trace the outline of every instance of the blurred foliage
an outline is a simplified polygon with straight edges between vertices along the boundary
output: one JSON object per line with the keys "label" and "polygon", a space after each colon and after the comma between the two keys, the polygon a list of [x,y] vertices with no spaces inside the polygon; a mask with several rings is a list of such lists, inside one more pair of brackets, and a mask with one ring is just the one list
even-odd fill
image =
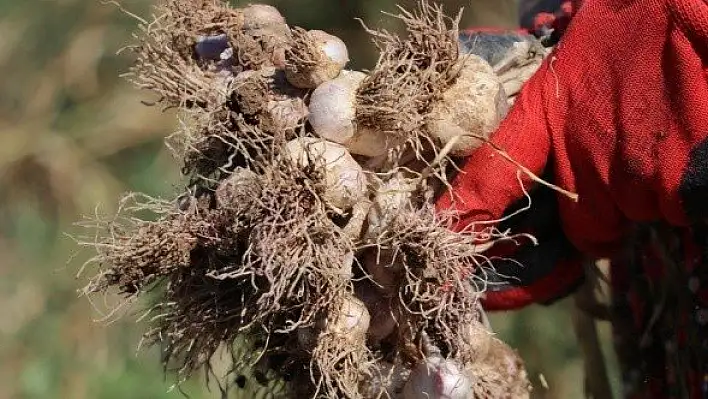
{"label": "blurred foliage", "polygon": [[[77,245],[64,233],[78,233],[73,223],[95,212],[112,213],[122,192],[140,191],[157,196],[172,197],[180,183],[178,168],[162,143],[175,124],[174,115],[140,104],[146,98],[117,76],[129,66],[130,58],[116,53],[129,39],[135,21],[113,7],[96,0],[0,0],[0,191],[0,344],[0,398],[182,398],[177,390],[169,392],[173,376],[163,374],[157,349],[136,351],[143,325],[135,323],[142,307],[134,306],[123,319],[110,324],[101,321],[103,304],[95,306],[76,296],[84,281],[74,277],[90,253],[76,253]],[[493,321],[501,336],[519,349],[526,360],[539,398],[578,398],[582,387],[581,366],[566,303],[548,308],[534,307],[519,313],[494,316]],[[379,11],[396,11],[392,0],[273,0],[293,24],[327,30],[340,36],[350,45],[354,68],[370,68],[376,56],[355,17],[363,17],[368,25],[380,26],[383,16]],[[513,26],[516,20],[515,0],[472,0],[462,25]],[[207,392],[199,381],[188,382],[183,388],[193,398],[218,397],[218,392]],[[148,11],[150,1],[122,0],[123,6],[141,15]],[[449,11],[467,3],[456,0],[445,2]],[[538,376],[544,374],[550,389],[541,388]]]}

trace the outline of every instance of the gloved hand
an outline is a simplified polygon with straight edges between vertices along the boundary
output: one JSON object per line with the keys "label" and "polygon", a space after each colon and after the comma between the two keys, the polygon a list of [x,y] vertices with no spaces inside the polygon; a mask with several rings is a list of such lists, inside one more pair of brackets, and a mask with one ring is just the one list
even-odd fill
{"label": "gloved hand", "polygon": [[[703,0],[587,0],[576,14],[563,38],[524,87],[510,113],[490,140],[535,174],[545,176],[555,184],[579,195],[577,201],[556,193],[557,209],[552,212],[573,248],[543,262],[555,267],[539,267],[535,264],[516,266],[516,273],[533,275],[526,281],[508,278],[507,285],[516,287],[489,292],[485,304],[489,308],[511,308],[554,297],[565,292],[582,275],[577,261],[581,253],[602,258],[617,253],[632,222],[662,220],[674,225],[685,225],[705,220],[708,215],[708,27],[708,4]],[[512,205],[525,197],[518,179],[518,168],[499,155],[490,145],[484,145],[468,158],[452,184],[452,189],[437,201],[438,210],[453,210],[457,216],[457,230],[481,221],[498,220]],[[525,191],[535,186],[527,175],[521,174]],[[544,237],[540,237],[539,250],[544,244]]]}
{"label": "gloved hand", "polygon": [[[557,202],[552,190],[542,186],[533,188],[531,196],[535,205],[533,212],[522,213],[499,224],[497,229],[530,234],[541,243],[537,246],[533,246],[527,236],[520,236],[512,242],[498,243],[486,254],[494,258],[493,267],[484,267],[479,272],[487,283],[486,292],[493,296],[498,292],[502,292],[504,297],[487,304],[487,310],[516,308],[533,301],[545,303],[558,299],[578,285],[582,278],[580,257],[564,236],[557,215]],[[548,50],[534,36],[523,30],[512,31],[492,28],[473,28],[461,32],[460,39],[463,51],[477,55],[489,62],[499,77],[511,104],[516,97],[523,83],[531,77],[540,65]],[[525,206],[525,200],[508,208],[506,214],[517,213],[518,209]],[[560,293],[548,288],[547,285],[569,287]],[[560,262],[567,265],[559,269],[562,273],[551,273]],[[559,279],[567,283],[559,285]],[[534,286],[530,289],[526,288],[530,284]]]}

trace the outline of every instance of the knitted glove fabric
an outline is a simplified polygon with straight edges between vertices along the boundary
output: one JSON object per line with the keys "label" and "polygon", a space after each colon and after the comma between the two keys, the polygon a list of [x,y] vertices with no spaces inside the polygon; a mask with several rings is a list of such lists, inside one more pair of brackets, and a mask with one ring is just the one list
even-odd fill
{"label": "knitted glove fabric", "polygon": [[[579,9],[561,41],[520,93],[513,108],[490,140],[536,174],[546,173],[556,185],[578,194],[578,202],[558,194],[557,201],[560,226],[572,245],[581,252],[600,257],[617,253],[632,222],[662,221],[682,227],[708,217],[708,108],[708,85],[706,71],[708,52],[708,4],[703,0],[587,0]],[[516,166],[504,159],[490,146],[483,146],[467,159],[460,174],[452,183],[452,190],[441,197],[436,205],[441,210],[453,210],[457,216],[457,228],[461,229],[477,222],[498,220],[511,204],[523,197]],[[526,191],[534,186],[528,176],[521,176]],[[561,262],[547,277],[564,271]],[[534,287],[530,284],[523,288],[534,298]],[[561,291],[568,288],[557,284],[555,288]]]}

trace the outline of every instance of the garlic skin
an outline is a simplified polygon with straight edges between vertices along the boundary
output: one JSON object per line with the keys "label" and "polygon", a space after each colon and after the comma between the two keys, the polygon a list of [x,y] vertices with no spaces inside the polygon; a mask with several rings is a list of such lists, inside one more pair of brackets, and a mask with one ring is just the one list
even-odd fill
{"label": "garlic skin", "polygon": [[329,315],[326,326],[326,331],[340,335],[349,337],[357,340],[363,338],[369,328],[371,319],[368,310],[362,301],[353,296],[346,296],[334,312]]}
{"label": "garlic skin", "polygon": [[403,395],[403,399],[473,399],[474,395],[471,377],[455,362],[451,360],[442,358],[438,355],[434,355],[429,357],[420,364],[414,368],[404,388]]}
{"label": "garlic skin", "polygon": [[354,160],[345,147],[338,144],[311,137],[296,138],[286,144],[286,156],[301,167],[308,167],[312,161],[314,166],[323,170],[325,177],[326,190],[322,198],[331,206],[341,211],[349,209],[363,198],[367,191],[366,178],[360,165]]}
{"label": "garlic skin", "polygon": [[321,30],[299,31],[295,30],[295,38],[290,57],[286,62],[285,69],[288,80],[295,87],[306,89],[313,89],[328,81],[337,77],[349,61],[349,56],[346,44],[339,38]]}
{"label": "garlic skin", "polygon": [[215,192],[216,201],[219,207],[225,209],[244,209],[252,204],[253,198],[257,198],[261,188],[259,179],[257,174],[251,170],[239,167],[235,169],[229,177],[220,183]]}
{"label": "garlic skin", "polygon": [[297,330],[297,337],[298,343],[302,349],[310,350],[316,346],[322,334],[329,334],[342,339],[350,340],[353,342],[362,343],[365,341],[366,333],[370,326],[371,321],[371,317],[364,303],[353,295],[345,295],[329,313],[326,318],[321,318],[312,326],[306,327],[302,327]]}
{"label": "garlic skin", "polygon": [[402,173],[398,173],[377,188],[372,207],[367,217],[368,225],[367,237],[371,238],[376,237],[384,231],[395,218],[403,212],[413,209],[412,200],[412,195],[417,188],[416,180],[411,178],[406,178]]}
{"label": "garlic skin", "polygon": [[282,14],[274,7],[270,5],[260,4],[251,4],[242,9],[244,20],[242,28],[245,31],[252,31],[266,28],[279,27],[286,24],[286,21]]}
{"label": "garlic skin", "polygon": [[349,61],[349,57],[348,50],[345,43],[338,37],[320,30],[311,30],[307,33],[317,42],[320,43],[320,48],[331,62],[333,66],[336,66],[340,72]]}
{"label": "garlic skin", "polygon": [[401,138],[386,134],[380,130],[374,129],[364,126],[357,126],[357,132],[346,144],[352,153],[369,157],[378,157],[386,154],[388,150],[401,144],[405,141]]}
{"label": "garlic skin", "polygon": [[366,74],[356,71],[343,71],[340,76],[333,80],[322,84],[315,89],[311,96],[309,105],[310,113],[308,120],[317,134],[321,137],[334,142],[345,145],[356,134],[356,126],[355,121],[356,111],[355,106],[356,92],[362,81],[366,78]]}
{"label": "garlic skin", "polygon": [[316,134],[321,137],[330,141],[344,145],[353,154],[375,157],[385,154],[387,150],[398,142],[380,131],[356,125],[356,93],[362,82],[366,79],[367,75],[357,71],[343,71],[337,78],[321,84],[313,92],[310,99],[309,108],[310,112],[308,119]]}
{"label": "garlic skin", "polygon": [[270,133],[275,132],[285,132],[294,131],[303,124],[308,112],[306,105],[301,96],[302,91],[289,85],[284,77],[284,73],[275,67],[264,67],[257,71],[249,70],[241,72],[232,79],[231,94],[241,113],[248,115],[257,115],[261,124],[261,129]]}
{"label": "garlic skin", "polygon": [[486,139],[498,126],[508,111],[509,107],[504,89],[499,79],[490,65],[480,57],[471,54],[467,54],[460,57],[458,64],[460,73],[455,83],[443,93],[442,99],[433,105],[427,119],[427,130],[435,138],[440,141],[440,145],[444,146],[454,138],[458,141],[452,146],[451,155],[463,157],[469,155],[484,142],[480,139],[468,136],[473,134]]}

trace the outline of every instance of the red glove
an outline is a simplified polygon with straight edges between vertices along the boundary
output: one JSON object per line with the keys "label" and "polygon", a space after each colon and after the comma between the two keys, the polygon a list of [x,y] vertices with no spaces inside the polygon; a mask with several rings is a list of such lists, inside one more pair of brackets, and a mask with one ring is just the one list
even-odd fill
{"label": "red glove", "polygon": [[[576,249],[599,258],[617,253],[632,222],[663,220],[674,225],[687,225],[708,217],[708,70],[708,4],[702,0],[587,0],[576,14],[562,40],[535,75],[524,87],[509,115],[492,137],[493,142],[507,151],[509,155],[535,173],[550,176],[555,184],[580,195],[577,202],[558,194],[558,214],[563,231]],[[456,210],[459,229],[479,221],[498,220],[513,202],[524,196],[517,179],[517,168],[497,154],[491,146],[483,146],[467,159],[462,172],[453,182],[453,189],[438,201],[439,210]],[[561,263],[547,274],[511,290],[492,291],[486,300],[487,307],[515,307],[545,297],[567,290],[570,279],[554,278],[570,273]],[[528,294],[520,302],[505,292]],[[527,191],[534,186],[527,176],[522,176]],[[539,283],[545,283],[543,289],[537,289]]]}
{"label": "red glove", "polygon": [[[533,19],[533,26],[532,31],[537,34],[543,36],[543,32],[549,30],[553,30],[555,35],[559,37],[565,32],[572,18],[575,8],[577,8],[579,4],[574,5],[572,1],[564,1],[555,13],[541,12],[535,15]],[[580,1],[575,0],[576,4]]]}

